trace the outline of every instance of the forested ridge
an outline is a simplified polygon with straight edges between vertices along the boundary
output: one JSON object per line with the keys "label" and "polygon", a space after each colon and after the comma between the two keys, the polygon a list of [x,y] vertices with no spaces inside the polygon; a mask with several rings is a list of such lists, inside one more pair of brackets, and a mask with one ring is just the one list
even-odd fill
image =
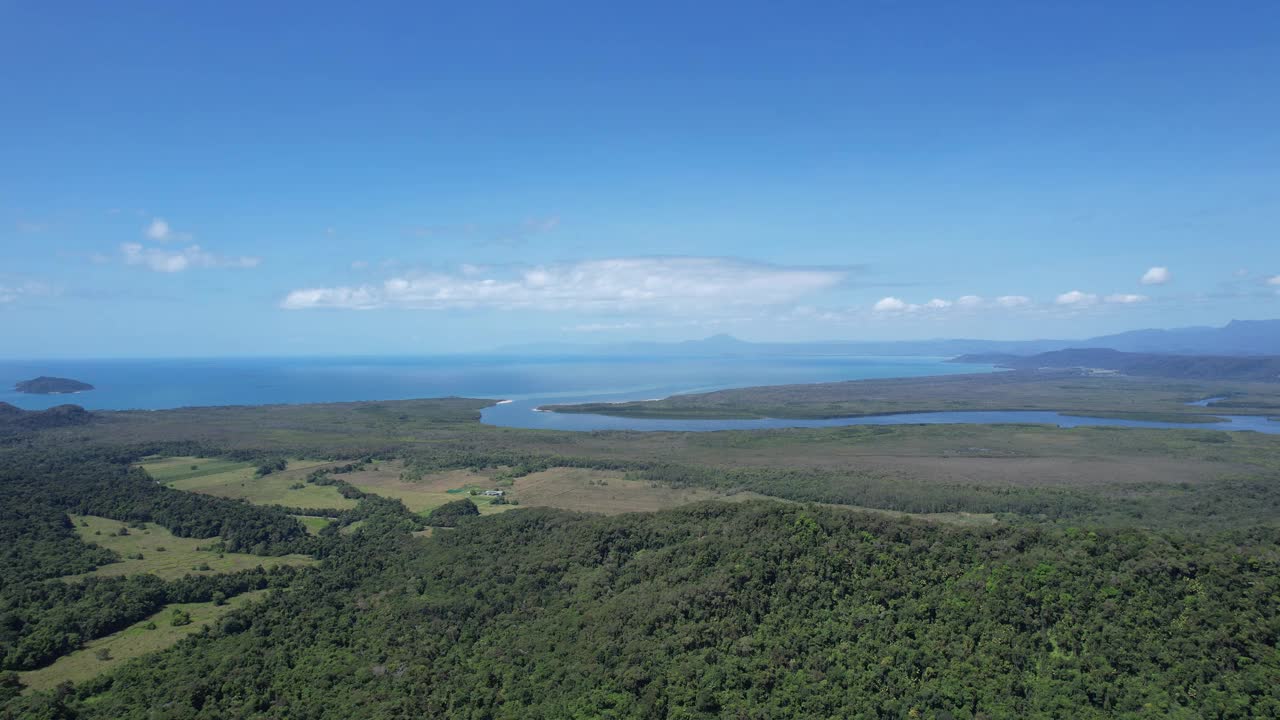
{"label": "forested ridge", "polygon": [[321,572],[303,573],[289,590],[230,618],[216,631],[130,665],[115,675],[66,693],[20,700],[9,708],[10,717],[154,718],[290,718],[843,717],[1273,717],[1279,712],[1280,540],[1270,531],[1191,541],[1140,531],[960,530],[821,508],[752,503],[700,505],[662,513],[603,518],[529,509],[462,523],[458,530],[421,541],[396,533],[360,532],[330,556]]}
{"label": "forested ridge", "polygon": [[[127,522],[158,522],[180,537],[215,538],[229,551],[250,551],[259,554],[280,554],[302,549],[308,541],[305,528],[281,510],[177,491],[159,485],[141,470],[130,465],[141,456],[138,451],[103,448],[82,448],[62,449],[46,446],[31,448],[18,447],[0,452],[0,494],[7,507],[51,508],[81,514],[98,515]],[[13,555],[20,559],[19,546],[6,544]]]}

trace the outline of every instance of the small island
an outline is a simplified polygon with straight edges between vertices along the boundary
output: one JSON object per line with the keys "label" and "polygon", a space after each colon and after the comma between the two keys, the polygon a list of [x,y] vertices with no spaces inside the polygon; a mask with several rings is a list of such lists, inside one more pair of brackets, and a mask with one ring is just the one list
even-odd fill
{"label": "small island", "polygon": [[68,394],[93,390],[94,386],[77,380],[45,376],[41,376],[30,380],[18,382],[14,388],[17,392],[31,394]]}

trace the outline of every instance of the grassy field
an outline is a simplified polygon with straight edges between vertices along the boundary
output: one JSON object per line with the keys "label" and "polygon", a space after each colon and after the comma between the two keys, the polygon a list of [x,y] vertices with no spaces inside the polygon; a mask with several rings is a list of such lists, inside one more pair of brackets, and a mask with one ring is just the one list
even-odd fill
{"label": "grassy field", "polygon": [[211,475],[215,475],[253,467],[252,463],[212,458],[179,457],[161,458],[148,458],[143,466],[151,477],[162,484],[180,480],[186,480]]}
{"label": "grassy field", "polygon": [[[519,501],[521,507],[552,507],[569,510],[607,514],[631,512],[651,512],[709,500],[736,502],[776,498],[748,491],[726,493],[702,488],[675,488],[652,482],[627,479],[619,472],[572,468],[555,468],[516,479],[509,497]],[[908,513],[857,506],[842,505],[837,507],[953,524],[986,525],[996,522],[994,515],[973,513]]]}
{"label": "grassy field", "polygon": [[[1193,424],[1175,429],[1093,427],[1061,428],[1048,425],[904,425],[710,432],[563,432],[494,427],[476,423],[474,411],[489,401],[448,399],[254,408],[210,408],[134,413],[98,412],[91,424],[42,433],[42,442],[157,442],[195,437],[227,449],[249,449],[297,457],[398,457],[428,468],[421,482],[402,480],[396,463],[385,460],[363,472],[337,475],[372,493],[399,498],[420,512],[456,498],[469,487],[492,488],[497,471],[437,470],[442,457],[470,458],[462,466],[483,465],[484,457],[501,454],[499,468],[511,457],[572,457],[579,464],[623,462],[670,465],[711,471],[711,482],[681,483],[711,491],[750,490],[795,500],[796,482],[840,489],[808,498],[896,511],[943,512],[943,506],[905,504],[888,496],[896,486],[921,495],[938,486],[952,497],[971,492],[994,501],[1007,493],[1062,492],[1092,508],[1082,521],[1127,504],[1117,522],[1184,527],[1188,519],[1209,526],[1277,520],[1280,510],[1269,505],[1280,490],[1269,478],[1280,477],[1280,436],[1202,429]],[[1070,411],[1063,398],[1094,412],[1166,412],[1225,413],[1225,409],[1182,406],[1183,402],[1228,395],[1232,413],[1268,402],[1261,394],[1280,392],[1280,385],[1165,382],[1129,384],[1126,378],[1018,378],[1007,372],[978,380],[937,378],[839,383],[822,387],[834,388],[833,402],[858,402],[857,393],[864,393],[868,411],[960,409],[967,403],[1020,407],[1048,406]],[[780,474],[777,482],[715,483],[715,473]],[[947,504],[944,509],[982,514],[996,512],[1002,504],[985,500],[972,504]],[[218,473],[177,482],[209,484],[226,476]],[[740,391],[765,397],[796,390],[792,388]],[[238,480],[218,493],[244,496]],[[527,505],[517,481],[510,498]],[[184,459],[170,465],[170,472],[182,472]],[[876,493],[843,491],[877,487]],[[484,513],[511,506],[483,506]],[[335,505],[332,495],[317,504]]]}
{"label": "grassy field", "polygon": [[[312,564],[315,560],[303,555],[289,555],[277,557],[268,557],[239,553],[220,553],[196,548],[212,544],[214,540],[176,537],[166,529],[154,523],[148,523],[145,529],[128,529],[128,535],[121,536],[116,533],[127,525],[118,521],[100,517],[72,515],[71,519],[81,537],[86,541],[117,552],[124,560],[105,565],[90,573],[63,578],[71,580],[87,576],[115,576],[141,574],[153,574],[166,579],[178,578],[188,574],[202,575],[229,572],[261,566],[268,567],[285,564],[296,565]],[[142,554],[142,559],[129,559],[129,555]],[[207,565],[209,569],[198,571],[193,568]]]}
{"label": "grassy field", "polygon": [[489,497],[468,495],[470,490],[482,491],[496,487],[491,473],[457,470],[430,474],[418,480],[402,480],[403,463],[399,461],[388,461],[371,468],[335,476],[366,492],[401,500],[412,512],[425,513],[443,504],[469,496],[483,514],[491,514],[511,509],[511,505],[492,505]]}
{"label": "grassy field", "polygon": [[[168,605],[150,617],[118,632],[89,642],[82,648],[41,669],[18,673],[21,680],[29,690],[47,690],[65,682],[79,683],[110,671],[132,659],[168,648],[184,638],[215,622],[231,611],[265,595],[268,590],[247,593],[231,598],[223,606],[216,606],[211,602]],[[170,620],[175,609],[186,611],[193,621],[189,624],[175,627]],[[105,651],[107,660],[100,655]],[[147,628],[154,622],[154,629]]]}
{"label": "grassy field", "polygon": [[[554,468],[516,479],[504,488],[507,498],[523,506],[539,506],[611,514],[636,511],[652,511],[704,500],[730,498],[727,494],[692,488],[678,489],[647,482],[626,480],[620,472],[573,468]],[[401,479],[403,465],[400,461],[381,462],[377,467],[337,476],[364,491],[402,500],[411,511],[424,513],[447,502],[468,497],[478,506],[482,514],[493,514],[517,507],[511,504],[493,505],[488,497],[468,494],[470,490],[480,491],[500,486],[492,478],[495,471],[481,472],[458,470],[428,474],[418,481]]]}
{"label": "grassy field", "polygon": [[170,488],[236,499],[244,499],[257,504],[276,504],[291,507],[348,509],[356,506],[356,501],[342,497],[334,487],[309,484],[303,482],[307,474],[317,468],[330,464],[323,461],[307,460],[290,460],[286,470],[255,478],[256,467],[248,463],[234,463],[218,472],[206,472],[204,468],[219,461],[190,457],[178,457],[143,463],[142,467]]}
{"label": "grassy field", "polygon": [[306,528],[311,535],[316,535],[331,523],[331,519],[327,518],[313,516],[293,515],[293,517],[299,520]]}
{"label": "grassy field", "polygon": [[572,468],[554,468],[516,479],[509,495],[523,506],[541,506],[607,514],[654,511],[700,501],[718,499],[742,500],[761,497],[747,493],[730,495],[700,488],[673,488],[654,483],[624,479],[622,473],[608,471]]}

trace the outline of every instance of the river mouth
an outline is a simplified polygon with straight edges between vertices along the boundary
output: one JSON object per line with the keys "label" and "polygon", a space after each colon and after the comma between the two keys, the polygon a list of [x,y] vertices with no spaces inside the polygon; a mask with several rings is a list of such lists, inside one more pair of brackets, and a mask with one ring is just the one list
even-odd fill
{"label": "river mouth", "polygon": [[[1066,415],[1055,411],[963,411],[925,412],[824,419],[762,418],[754,419],[679,419],[619,417],[599,414],[561,413],[537,410],[540,405],[567,402],[562,397],[518,400],[489,407],[482,411],[482,423],[504,427],[590,432],[595,431],[707,432],[731,430],[758,430],[796,428],[820,428],[865,425],[984,424],[1042,424],[1065,428],[1084,427],[1101,427],[1233,431],[1253,431],[1268,434],[1280,434],[1280,424],[1264,416],[1214,415],[1223,422],[1182,423]],[[573,402],[601,401],[600,397]]]}
{"label": "river mouth", "polygon": [[1200,400],[1184,403],[1188,406],[1201,407],[1208,407],[1214,403],[1229,399],[1225,396],[1218,397],[1211,397]]}

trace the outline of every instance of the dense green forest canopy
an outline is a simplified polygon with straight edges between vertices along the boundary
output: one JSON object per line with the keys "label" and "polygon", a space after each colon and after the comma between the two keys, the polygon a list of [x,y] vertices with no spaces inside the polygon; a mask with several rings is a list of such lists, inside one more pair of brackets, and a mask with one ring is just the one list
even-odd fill
{"label": "dense green forest canopy", "polygon": [[41,411],[28,411],[4,402],[0,402],[0,438],[21,433],[27,431],[88,424],[92,418],[92,414],[77,405],[61,405]]}
{"label": "dense green forest canopy", "polygon": [[[1103,717],[1273,717],[1280,712],[1280,448],[1271,436],[1198,430],[1059,429],[1035,426],[875,427],[741,433],[556,433],[486,427],[476,421],[483,399],[93,414],[79,425],[16,429],[0,443],[0,718],[458,718]],[[356,481],[362,471],[394,461],[401,483],[411,485],[445,473],[484,473],[514,485],[558,468],[588,469],[641,487],[694,488],[749,502],[715,502],[613,517],[522,507],[482,517],[468,498],[422,515]],[[70,514],[108,517],[137,533],[151,523],[226,552],[310,554],[319,564],[162,579],[153,575],[71,578],[121,559],[77,533]],[[43,692],[22,691],[22,675],[181,602],[212,602],[264,589],[267,594],[164,651],[116,665],[97,678]],[[333,487],[354,509],[259,505],[165,488],[138,466],[155,456],[221,458],[261,469],[244,482],[271,481],[287,457],[328,459],[299,481]],[[943,518],[948,513],[982,513],[990,524],[959,526],[860,512],[857,507]],[[297,517],[325,519],[312,535]],[[428,525],[457,525],[424,537]]]}
{"label": "dense green forest canopy", "polygon": [[460,521],[466,518],[479,516],[479,508],[469,499],[464,499],[452,501],[434,509],[427,515],[427,521],[429,525],[444,527],[456,527]]}
{"label": "dense green forest canopy", "polygon": [[301,575],[289,590],[232,617],[215,630],[74,691],[17,700],[12,713],[65,713],[82,718],[456,717],[460,718],[717,717],[1270,717],[1280,711],[1276,634],[1280,627],[1278,540],[1274,533],[1191,543],[1141,531],[959,530],[821,508],[754,503],[702,505],[656,514],[602,518],[539,510],[509,512],[427,540],[364,531],[334,551],[321,571]]}

